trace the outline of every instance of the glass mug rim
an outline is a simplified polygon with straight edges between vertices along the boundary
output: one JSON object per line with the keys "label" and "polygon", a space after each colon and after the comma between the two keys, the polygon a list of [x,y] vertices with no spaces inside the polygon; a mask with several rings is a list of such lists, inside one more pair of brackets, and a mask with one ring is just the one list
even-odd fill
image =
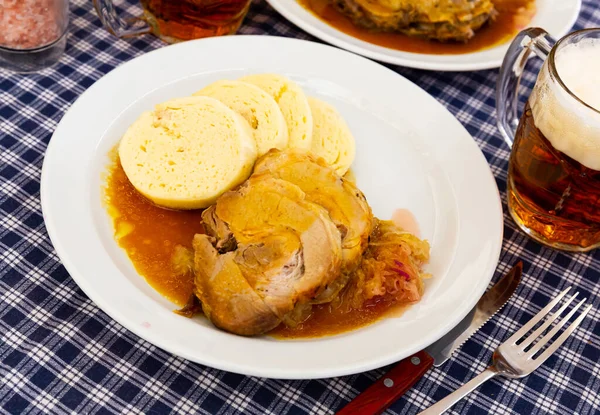
{"label": "glass mug rim", "polygon": [[586,29],[575,31],[560,39],[556,43],[552,48],[548,57],[548,63],[549,69],[552,79],[556,80],[562,89],[563,89],[573,98],[579,103],[583,105],[597,114],[600,115],[600,109],[597,109],[591,106],[581,99],[574,93],[568,88],[559,75],[555,65],[555,58],[556,52],[564,42],[578,35],[586,34],[596,32],[600,33],[600,28],[590,28]]}

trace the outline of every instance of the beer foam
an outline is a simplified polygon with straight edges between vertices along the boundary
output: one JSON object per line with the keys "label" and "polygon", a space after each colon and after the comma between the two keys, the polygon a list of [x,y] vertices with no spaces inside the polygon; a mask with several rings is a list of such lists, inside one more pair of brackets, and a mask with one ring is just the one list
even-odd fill
{"label": "beer foam", "polygon": [[584,39],[577,43],[564,46],[555,53],[555,66],[559,76],[568,89],[582,101],[594,109],[581,104],[554,80],[550,75],[547,60],[544,64],[529,100],[535,125],[555,148],[587,167],[596,170],[600,170],[600,111],[600,43],[600,39]]}

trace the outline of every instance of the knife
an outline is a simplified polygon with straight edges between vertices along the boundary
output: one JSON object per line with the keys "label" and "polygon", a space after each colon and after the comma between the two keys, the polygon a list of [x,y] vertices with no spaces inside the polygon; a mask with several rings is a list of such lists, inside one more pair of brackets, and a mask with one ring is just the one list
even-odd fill
{"label": "knife", "polygon": [[497,312],[501,309],[510,298],[521,281],[522,264],[520,260],[513,268],[482,296],[476,305],[461,322],[440,339],[423,350],[402,360],[376,382],[360,394],[339,411],[336,415],[343,415],[358,414],[363,415],[380,414],[405,393],[409,389],[433,366],[439,367],[450,358],[453,352],[465,342]]}

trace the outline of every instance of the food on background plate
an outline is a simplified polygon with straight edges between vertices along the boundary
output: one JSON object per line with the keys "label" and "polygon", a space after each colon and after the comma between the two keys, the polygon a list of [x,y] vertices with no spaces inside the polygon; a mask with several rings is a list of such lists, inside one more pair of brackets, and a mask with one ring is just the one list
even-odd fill
{"label": "food on background plate", "polygon": [[350,18],[356,25],[371,29],[382,31],[400,32],[413,36],[417,36],[440,41],[465,41],[471,39],[477,30],[483,26],[489,19],[493,19],[496,14],[493,2],[489,0],[350,0],[334,0],[335,7]]}
{"label": "food on background plate", "polygon": [[284,116],[288,127],[289,137],[289,147],[293,148],[310,149],[312,141],[313,128],[312,113],[306,96],[302,90],[297,84],[286,77],[278,74],[254,74],[240,78],[241,81],[253,84],[264,90],[272,96],[278,104]]}
{"label": "food on background plate", "polygon": [[308,100],[312,114],[313,122],[313,136],[311,148],[311,152],[316,155],[323,158],[327,164],[333,168],[341,176],[345,175],[353,161],[355,157],[355,148],[354,139],[350,130],[343,118],[333,106],[323,101],[313,97],[309,97]]}
{"label": "food on background plate", "polygon": [[536,11],[535,0],[437,0],[433,1],[407,0],[296,0],[305,8],[325,23],[346,34],[376,45],[396,50],[415,53],[440,55],[449,54],[466,54],[486,49],[509,41],[521,30],[528,26]]}
{"label": "food on background plate", "polygon": [[187,97],[176,99],[157,105],[153,111],[145,112],[126,132],[119,145],[119,158],[127,177],[138,191],[159,206],[176,209],[197,209],[209,206],[223,193],[248,178],[256,158],[256,145],[249,125],[240,115],[216,99],[207,97]]}
{"label": "food on background plate", "polygon": [[258,156],[261,156],[272,148],[282,149],[288,146],[288,128],[284,117],[275,99],[269,94],[260,88],[252,84],[239,81],[221,80],[207,86],[194,94],[196,96],[209,96],[219,100],[244,117],[252,129],[257,148]]}
{"label": "food on background plate", "polygon": [[[168,101],[143,114],[128,130],[118,147],[120,159],[108,179],[107,202],[115,227],[115,238],[126,251],[139,272],[156,288],[185,305],[178,313],[187,316],[202,312],[215,326],[235,334],[250,336],[272,332],[284,338],[331,334],[359,327],[381,318],[386,311],[418,301],[423,293],[423,267],[429,256],[429,245],[392,223],[374,218],[366,198],[353,182],[344,177],[355,156],[354,139],[343,118],[329,103],[294,93],[295,98],[302,97],[308,105],[281,107],[281,101],[256,92],[255,86],[236,81],[219,81],[199,91],[196,96]],[[268,125],[253,129],[248,120],[261,124],[277,118],[278,113],[295,112],[284,119],[295,120],[284,129],[291,135],[296,128],[307,131],[302,121],[310,120],[314,140],[311,148],[272,148],[257,159],[257,147],[268,146],[268,140],[257,142],[273,131]],[[282,81],[279,99],[295,86],[287,78],[267,74],[254,77],[276,84]],[[206,208],[202,210],[172,210]]]}

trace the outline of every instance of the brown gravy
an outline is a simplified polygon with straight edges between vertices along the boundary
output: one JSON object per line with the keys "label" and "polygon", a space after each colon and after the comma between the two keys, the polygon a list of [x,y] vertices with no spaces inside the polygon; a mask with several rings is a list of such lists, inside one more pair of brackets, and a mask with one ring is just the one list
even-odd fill
{"label": "brown gravy", "polygon": [[[204,231],[201,221],[201,210],[189,211],[168,210],[154,205],[138,192],[129,181],[116,155],[115,161],[108,171],[105,190],[105,199],[108,211],[113,220],[116,241],[127,254],[139,274],[159,293],[180,307],[184,306],[193,293],[193,276],[191,272],[180,274],[174,269],[172,258],[176,246],[180,245],[191,249],[193,236]],[[386,316],[395,316],[406,307],[382,300],[372,302],[362,309],[343,312],[338,309],[332,309],[327,305],[315,306],[311,315],[305,322],[294,328],[288,328],[283,325],[268,334],[281,339],[316,337],[342,333],[370,324]]]}
{"label": "brown gravy", "polygon": [[284,324],[269,333],[272,337],[284,339],[321,337],[334,334],[338,334],[356,329],[368,325],[377,321],[384,317],[393,317],[401,315],[407,305],[405,304],[400,305],[384,301],[377,301],[369,304],[358,310],[354,309],[348,312],[343,312],[338,309],[333,309],[327,304],[313,306],[313,311],[308,319],[294,328],[286,327]]}
{"label": "brown gravy", "polygon": [[201,222],[201,211],[179,211],[163,209],[154,205],[138,192],[129,181],[118,159],[109,171],[105,193],[109,212],[113,220],[116,240],[120,247],[124,249],[137,271],[155,290],[178,306],[183,306],[193,293],[193,273],[178,273],[173,267],[172,256],[177,245],[191,249],[193,236],[204,231]]}
{"label": "brown gravy", "polygon": [[509,40],[519,31],[526,27],[535,13],[535,0],[495,0],[494,3],[499,13],[495,20],[478,30],[473,38],[466,43],[444,43],[413,37],[398,33],[387,33],[371,31],[354,25],[351,20],[331,6],[331,0],[297,0],[301,5],[319,18],[333,27],[345,33],[361,40],[385,47],[406,52],[441,55],[446,54],[463,54],[490,48]]}

